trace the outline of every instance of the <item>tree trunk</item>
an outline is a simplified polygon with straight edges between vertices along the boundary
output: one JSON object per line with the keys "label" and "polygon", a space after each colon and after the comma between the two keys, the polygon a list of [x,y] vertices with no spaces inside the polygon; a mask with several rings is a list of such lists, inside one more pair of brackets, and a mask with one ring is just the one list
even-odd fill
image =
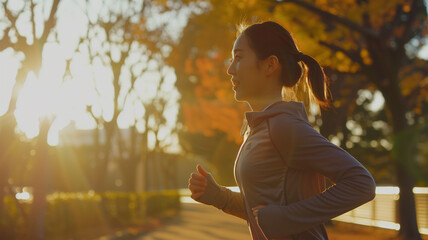
{"label": "tree trunk", "polygon": [[[138,164],[138,160],[140,159],[141,152],[137,152],[137,139],[138,133],[135,125],[130,127],[131,135],[131,141],[129,149],[125,145],[121,134],[118,134],[118,142],[120,154],[121,157],[119,166],[124,183],[124,190],[129,192],[136,191],[136,177]],[[127,153],[125,158],[124,153]],[[117,132],[120,133],[120,130]]]}
{"label": "tree trunk", "polygon": [[100,138],[100,130],[98,127],[98,122],[97,125],[95,129],[94,128],[93,136],[94,140],[93,142],[94,150],[93,148],[94,153],[94,157],[93,161],[91,165],[91,169],[90,180],[92,189],[96,189],[97,181],[97,168],[101,160],[102,156],[101,157]]}
{"label": "tree trunk", "polygon": [[173,177],[169,168],[171,167],[170,158],[164,153],[162,153],[161,156],[160,160],[160,164],[162,179],[164,189],[171,189],[171,181]]}
{"label": "tree trunk", "polygon": [[149,115],[147,113],[144,117],[145,123],[145,130],[143,134],[142,145],[142,151],[141,156],[142,154],[142,163],[143,173],[144,185],[143,183],[144,188],[144,192],[145,192],[149,191],[150,185],[149,180],[150,182],[149,173],[149,160],[150,156],[148,146],[148,133],[149,129],[148,120]]}
{"label": "tree trunk", "polygon": [[107,168],[109,156],[110,149],[108,147],[104,146],[103,147],[103,155],[99,160],[96,165],[96,176],[95,181],[94,188],[96,192],[102,192],[106,190],[106,186],[105,183],[107,176]]}
{"label": "tree trunk", "polygon": [[96,168],[95,191],[100,192],[106,191],[107,187],[106,182],[108,174],[108,165],[111,152],[112,140],[114,131],[114,127],[112,124],[113,121],[104,124],[105,137],[105,141],[102,147],[101,151],[104,155],[100,158]]}
{"label": "tree trunk", "polygon": [[34,184],[33,199],[33,203],[31,207],[30,222],[29,224],[30,228],[28,239],[44,239],[44,228],[46,209],[46,197],[48,190],[48,182],[50,177],[49,164],[49,147],[47,143],[47,136],[50,125],[50,121],[47,119],[42,119],[40,126],[40,132],[38,137],[36,153],[36,160],[33,178]]}
{"label": "tree trunk", "polygon": [[121,164],[122,176],[122,177],[124,181],[124,190],[130,192],[135,191],[136,189],[136,176],[137,164],[135,163],[138,163],[135,158],[131,156],[130,158],[126,159],[122,159],[122,161],[126,161],[125,162]]}
{"label": "tree trunk", "polygon": [[177,170],[176,172],[177,166],[177,157],[171,155],[163,154],[162,161],[162,170],[163,180],[165,184],[165,189],[176,189],[177,187]]}
{"label": "tree trunk", "polygon": [[[21,62],[21,67],[18,71],[15,79],[15,83],[12,89],[12,93],[7,112],[2,116],[0,116],[0,130],[1,135],[0,142],[0,220],[6,219],[7,209],[3,209],[3,200],[5,196],[5,190],[8,184],[9,172],[9,166],[8,153],[12,146],[12,144],[17,144],[18,140],[15,133],[15,129],[17,125],[14,115],[19,94],[22,87],[26,79],[29,72],[29,62],[25,60]],[[10,225],[10,221],[6,224],[0,223],[0,236],[8,236],[8,234],[12,234],[12,229],[5,226]]]}
{"label": "tree trunk", "polygon": [[159,159],[158,152],[155,150],[152,151],[152,156],[150,160],[151,166],[151,174],[152,178],[153,190],[158,191],[160,190],[161,186],[160,187],[159,176],[158,161]]}
{"label": "tree trunk", "polygon": [[12,223],[9,218],[7,210],[3,200],[6,197],[5,190],[8,184],[9,172],[9,155],[8,153],[11,148],[13,144],[17,142],[16,136],[14,131],[16,126],[16,122],[14,118],[12,113],[8,113],[0,118],[0,131],[1,135],[0,140],[0,235],[6,239],[13,239],[13,232]]}
{"label": "tree trunk", "polygon": [[142,178],[144,179],[143,188],[143,192],[148,192],[150,187],[149,178],[149,165],[148,163],[149,159],[149,155],[147,146],[143,146],[142,160],[141,165],[142,163],[143,174]]}
{"label": "tree trunk", "polygon": [[413,192],[414,182],[413,177],[409,173],[406,166],[403,166],[402,161],[396,161],[397,174],[398,186],[400,190],[400,196],[398,202],[399,209],[399,214],[400,230],[399,234],[403,239],[408,240],[422,239],[418,229],[418,225],[417,223],[415,201]]}
{"label": "tree trunk", "polygon": [[[409,169],[413,162],[413,158],[407,159],[399,159],[399,157],[405,155],[398,152],[397,156],[392,156],[394,159],[397,175],[397,183],[400,190],[398,206],[400,229],[399,234],[403,239],[407,240],[422,239],[418,229],[414,193],[413,195],[414,180]],[[389,120],[393,128],[395,138],[404,130],[409,127],[405,115],[406,110],[405,109],[404,100],[399,89],[398,85],[392,85],[388,88],[380,88],[385,100],[386,107],[389,112]],[[398,148],[394,146],[398,151],[407,151],[406,149]],[[412,147],[407,144],[406,148]]]}

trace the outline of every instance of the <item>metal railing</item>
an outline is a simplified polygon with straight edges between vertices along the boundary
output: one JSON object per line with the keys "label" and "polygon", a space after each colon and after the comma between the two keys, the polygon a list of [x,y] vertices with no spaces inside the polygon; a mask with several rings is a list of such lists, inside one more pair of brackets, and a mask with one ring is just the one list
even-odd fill
{"label": "metal railing", "polygon": [[[400,226],[398,218],[398,211],[399,187],[376,187],[376,195],[375,199],[361,206],[335,218],[333,220],[351,223],[397,230],[399,230]],[[416,210],[418,226],[421,234],[428,234],[428,188],[423,188],[415,187],[413,190],[415,197]]]}

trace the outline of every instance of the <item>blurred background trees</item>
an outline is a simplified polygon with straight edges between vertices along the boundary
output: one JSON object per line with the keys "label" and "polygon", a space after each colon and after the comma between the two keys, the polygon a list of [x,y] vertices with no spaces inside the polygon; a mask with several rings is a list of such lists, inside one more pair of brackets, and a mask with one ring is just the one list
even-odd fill
{"label": "blurred background trees", "polygon": [[[0,199],[4,199],[4,189],[8,189],[12,195],[9,177],[10,161],[12,158],[10,150],[18,150],[19,140],[15,134],[16,120],[12,117],[17,106],[18,96],[27,78],[31,73],[34,76],[39,76],[42,63],[42,50],[48,39],[56,23],[56,13],[58,8],[59,0],[54,0],[49,7],[42,3],[38,6],[33,2],[23,2],[21,8],[13,11],[13,6],[7,1],[2,3],[3,16],[1,20],[5,26],[2,38],[0,42],[0,51],[12,49],[12,54],[19,54],[25,58],[20,61],[20,66],[17,71],[8,106],[5,114],[0,119],[0,123],[2,136],[0,142]],[[45,210],[46,203],[45,198],[47,190],[46,182],[47,166],[49,164],[47,138],[47,134],[52,118],[44,118],[40,119],[40,132],[36,140],[36,149],[33,153],[36,162],[31,177],[35,189],[33,206],[31,210],[29,226],[31,232],[38,235],[39,223],[43,224],[42,214]],[[28,28],[24,31],[18,27],[19,21],[25,16]],[[7,224],[2,224],[0,231],[1,235],[8,236]],[[3,220],[8,218],[5,215],[6,210],[2,204],[0,213]],[[47,11],[40,11],[45,7]]]}
{"label": "blurred background trees", "polygon": [[[10,79],[16,81],[9,83],[11,95],[10,99],[2,102],[0,158],[1,170],[0,188],[8,190],[7,194],[14,196],[16,187],[31,186],[33,200],[28,225],[31,230],[27,233],[30,238],[43,238],[47,193],[54,191],[87,191],[92,189],[102,192],[109,190],[136,191],[137,169],[142,168],[147,172],[160,172],[150,176],[154,179],[143,179],[146,186],[139,190],[158,190],[174,186],[174,172],[170,170],[174,165],[169,163],[175,158],[166,152],[174,140],[173,116],[169,121],[164,114],[167,109],[171,116],[171,107],[177,95],[171,85],[174,76],[171,68],[164,64],[163,60],[169,53],[168,43],[177,36],[166,31],[180,26],[170,26],[165,16],[181,15],[186,6],[182,3],[179,8],[173,8],[161,1],[80,1],[68,2],[56,1],[2,1],[2,37],[0,42],[6,61],[16,61],[16,65],[6,64],[2,65],[2,72],[9,71]],[[86,126],[93,129],[92,140],[86,143],[73,145],[73,139],[63,133],[50,145],[57,145],[60,140],[66,144],[59,147],[50,147],[48,137],[56,127],[63,128],[71,121],[80,122],[71,118],[64,120],[64,116],[75,114],[76,109],[90,121]],[[9,236],[11,222],[2,204],[2,236]],[[32,107],[30,103],[25,104],[22,95],[34,103],[34,119],[24,119]],[[18,126],[20,121],[26,123],[32,121],[33,136],[26,131],[25,126]],[[57,101],[60,109],[48,109],[37,104],[49,105]],[[65,17],[73,10],[76,20]],[[64,90],[65,96],[58,96],[54,91]],[[29,82],[40,88],[28,89]],[[0,198],[4,199],[5,191],[1,191]],[[58,87],[43,88],[45,84]],[[48,72],[62,73],[54,76]],[[7,78],[3,84],[7,90]],[[57,57],[52,51],[60,52]],[[152,162],[150,169],[146,162]],[[14,77],[14,68],[17,72]],[[149,161],[152,157],[157,159]]]}

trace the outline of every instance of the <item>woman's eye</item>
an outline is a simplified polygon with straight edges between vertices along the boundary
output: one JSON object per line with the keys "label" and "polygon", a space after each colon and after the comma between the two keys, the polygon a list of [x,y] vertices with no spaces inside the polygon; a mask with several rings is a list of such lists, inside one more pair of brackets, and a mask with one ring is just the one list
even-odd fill
{"label": "woman's eye", "polygon": [[241,57],[240,56],[237,56],[229,58],[229,62],[231,63],[235,61],[239,61]]}

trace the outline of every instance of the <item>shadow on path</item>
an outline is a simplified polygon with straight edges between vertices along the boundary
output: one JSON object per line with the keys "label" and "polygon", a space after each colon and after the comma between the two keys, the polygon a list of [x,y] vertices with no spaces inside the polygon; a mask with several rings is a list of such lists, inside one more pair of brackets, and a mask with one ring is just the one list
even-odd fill
{"label": "shadow on path", "polygon": [[201,239],[206,240],[247,240],[251,239],[249,231],[245,221],[236,217],[226,214],[221,211],[213,207],[194,203],[182,203],[181,213],[177,217],[170,221],[163,227],[152,232],[146,234],[138,238],[138,240],[197,240]]}

